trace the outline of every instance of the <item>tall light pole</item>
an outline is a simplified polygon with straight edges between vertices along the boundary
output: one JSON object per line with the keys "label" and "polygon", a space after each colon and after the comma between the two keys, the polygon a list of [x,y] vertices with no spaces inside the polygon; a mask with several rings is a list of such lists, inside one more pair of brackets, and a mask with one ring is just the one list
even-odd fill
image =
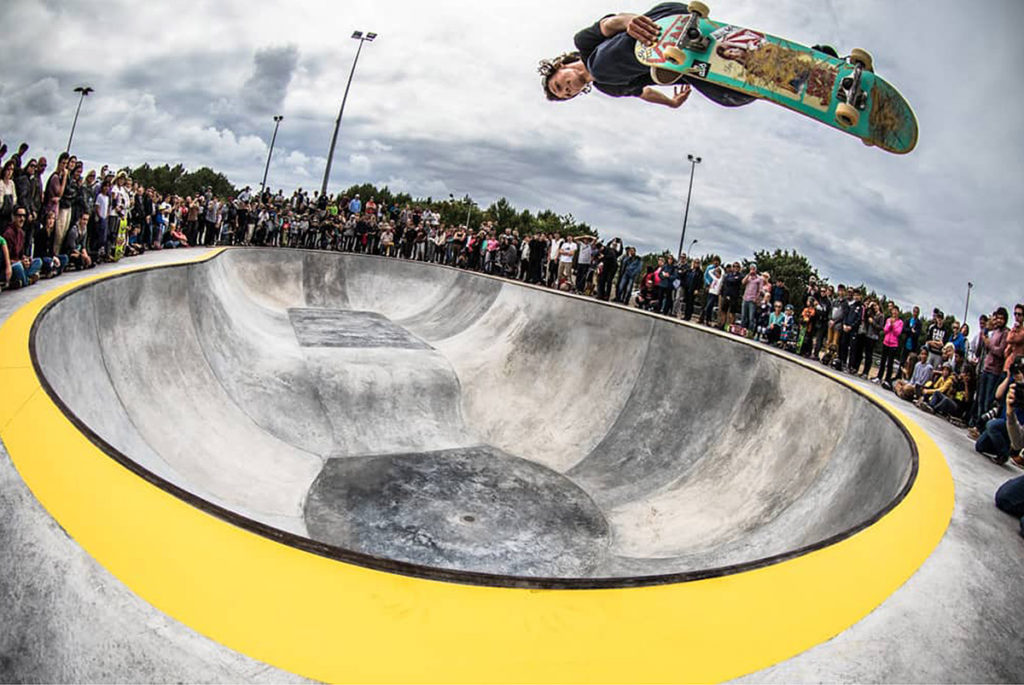
{"label": "tall light pole", "polygon": [[80,100],[78,104],[66,150],[69,153],[82,104],[86,96],[94,92],[93,88],[86,86],[79,86],[74,89],[74,92],[80,93]]}
{"label": "tall light pole", "polygon": [[371,42],[379,35],[370,31],[364,35],[362,31],[355,31],[350,38],[360,41],[357,51],[350,73],[339,112],[336,122],[328,155],[321,191],[321,196],[326,196],[336,143],[344,111],[347,98],[361,50],[365,42]]}
{"label": "tall light pole", "polygon": [[275,122],[275,127],[271,143],[268,154],[268,157],[262,182],[260,196],[262,202],[262,197],[265,191],[266,184],[269,168],[278,130],[281,120],[283,120],[283,115],[276,115],[272,118]]}
{"label": "tall light pole", "polygon": [[965,312],[963,320],[962,318],[962,323],[967,323],[967,321],[971,291],[974,286],[973,282],[968,282],[967,287],[967,293],[965,307]]}
{"label": "tall light pole", "polygon": [[691,177],[690,179],[683,225],[680,241],[678,254],[682,254],[683,247],[685,239],[686,228],[692,190],[695,166],[703,161],[700,157],[696,157],[689,153],[687,157],[691,164]]}

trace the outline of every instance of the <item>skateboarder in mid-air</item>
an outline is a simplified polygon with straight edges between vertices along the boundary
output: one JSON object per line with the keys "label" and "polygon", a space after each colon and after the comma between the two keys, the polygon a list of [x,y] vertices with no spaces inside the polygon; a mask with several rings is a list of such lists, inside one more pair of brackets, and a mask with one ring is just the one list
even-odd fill
{"label": "skateboarder in mid-air", "polygon": [[[654,20],[669,16],[688,13],[687,4],[671,2],[659,4],[643,15],[629,14],[608,15],[575,35],[576,51],[564,54],[556,58],[541,61],[539,71],[542,76],[542,84],[549,101],[569,100],[582,92],[589,92],[592,87],[610,96],[619,97],[633,96],[655,104],[678,108],[688,99],[692,87],[721,106],[734,107],[748,104],[757,98],[705,81],[681,77],[682,85],[674,88],[672,96],[657,90],[649,68],[637,60],[634,50],[637,40],[646,45],[653,45],[659,37],[659,29]],[[814,46],[816,50],[835,56],[835,50],[828,46]]]}

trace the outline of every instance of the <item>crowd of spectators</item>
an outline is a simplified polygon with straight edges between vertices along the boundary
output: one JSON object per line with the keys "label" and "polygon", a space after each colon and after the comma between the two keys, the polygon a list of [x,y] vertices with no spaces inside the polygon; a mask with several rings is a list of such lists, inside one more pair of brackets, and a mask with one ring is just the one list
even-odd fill
{"label": "crowd of spectators", "polygon": [[[786,283],[750,262],[696,259],[668,254],[646,261],[621,240],[549,232],[524,235],[486,220],[477,227],[445,224],[429,205],[378,203],[374,197],[310,195],[300,188],[290,196],[245,188],[234,197],[218,198],[209,189],[191,196],[166,195],[133,182],[125,171],[85,170],[82,161],[60,152],[50,175],[46,157],[30,158],[25,142],[9,157],[0,143],[0,249],[3,261],[3,288],[25,288],[40,279],[153,250],[217,244],[293,247],[361,253],[442,264],[638,307],[744,336],[874,382],[926,412],[944,417],[968,430],[978,450],[999,463],[1013,462],[1024,469],[1018,426],[1024,419],[1024,389],[1014,393],[1014,383],[1024,383],[1024,304],[1015,306],[1012,328],[1005,307],[981,317],[973,337],[967,322],[951,321],[937,308],[927,321],[915,305],[906,313],[894,302],[867,296],[862,289],[819,282],[812,276],[804,283]],[[791,301],[791,291],[805,293],[800,302]],[[1021,509],[1020,482],[1015,510]]]}

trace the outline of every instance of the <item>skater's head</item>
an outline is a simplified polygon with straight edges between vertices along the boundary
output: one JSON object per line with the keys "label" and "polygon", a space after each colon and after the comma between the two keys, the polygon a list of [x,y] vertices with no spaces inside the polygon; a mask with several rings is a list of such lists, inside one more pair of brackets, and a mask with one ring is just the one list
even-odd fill
{"label": "skater's head", "polygon": [[587,93],[591,90],[590,75],[581,59],[580,52],[569,52],[552,59],[541,60],[538,69],[542,77],[542,86],[548,101],[561,101],[568,100],[581,93]]}

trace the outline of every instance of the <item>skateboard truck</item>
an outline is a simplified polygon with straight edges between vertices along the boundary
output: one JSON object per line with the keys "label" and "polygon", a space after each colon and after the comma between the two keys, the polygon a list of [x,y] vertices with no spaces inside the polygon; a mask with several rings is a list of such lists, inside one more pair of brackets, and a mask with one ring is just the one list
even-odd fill
{"label": "skateboard truck", "polygon": [[682,35],[677,42],[677,46],[682,49],[700,52],[707,50],[710,42],[710,38],[702,34],[700,30],[699,24],[702,13],[694,11],[689,14],[686,24],[684,25]]}
{"label": "skateboard truck", "polygon": [[871,56],[865,51],[855,48],[847,60],[855,66],[852,74],[843,78],[838,89],[838,96],[841,101],[837,106],[835,116],[837,122],[848,129],[857,125],[860,113],[866,109],[868,95],[861,87],[862,76],[865,71],[874,71]]}
{"label": "skateboard truck", "polygon": [[707,51],[711,38],[702,34],[700,30],[700,19],[709,17],[709,7],[698,0],[693,0],[689,5],[689,12],[680,36],[673,45],[669,45],[664,48],[664,57],[667,62],[679,66],[683,65],[687,60],[686,50],[699,53]]}

